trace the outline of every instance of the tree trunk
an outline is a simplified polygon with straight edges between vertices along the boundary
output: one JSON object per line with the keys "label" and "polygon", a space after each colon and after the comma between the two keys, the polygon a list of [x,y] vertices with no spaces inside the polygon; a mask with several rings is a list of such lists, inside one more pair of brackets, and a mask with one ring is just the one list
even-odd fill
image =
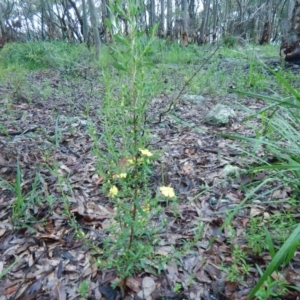
{"label": "tree trunk", "polygon": [[1,40],[5,31],[5,27],[3,17],[2,8],[0,4],[0,40]]}
{"label": "tree trunk", "polygon": [[223,21],[225,24],[222,32],[222,36],[223,38],[227,36],[232,34],[233,27],[232,29],[233,23],[233,21],[231,20],[229,20],[229,15],[231,14],[232,8],[232,4],[231,0],[230,1],[226,1],[226,3]]}
{"label": "tree trunk", "polygon": [[218,6],[217,0],[214,0],[213,3],[213,29],[212,42],[214,43],[216,42],[217,34],[217,27],[218,9],[217,4]]}
{"label": "tree trunk", "polygon": [[172,39],[172,0],[167,0],[167,38],[170,42]]}
{"label": "tree trunk", "polygon": [[42,39],[44,42],[45,38],[45,5],[43,0],[41,0],[41,33]]}
{"label": "tree trunk", "polygon": [[268,22],[267,20],[264,24],[263,33],[259,42],[259,45],[268,44],[270,40],[270,31],[271,29],[269,20]]}
{"label": "tree trunk", "polygon": [[[75,27],[70,24],[73,24],[71,15],[70,15],[68,6],[68,4],[66,8],[67,14],[67,16],[69,24],[69,37],[70,39],[73,38],[74,34],[75,34],[80,42],[82,42],[82,37],[77,31]],[[74,10],[81,27],[81,33],[83,36],[83,20],[80,12],[76,5],[75,1],[71,0],[68,0],[68,2]]]}
{"label": "tree trunk", "polygon": [[244,13],[242,4],[240,0],[236,0],[238,9],[238,15],[236,23],[235,21],[234,31],[235,35],[238,35],[245,39],[246,38],[245,33],[243,29],[244,25],[242,21],[243,21],[243,13]]}
{"label": "tree trunk", "polygon": [[95,46],[96,53],[95,54],[97,60],[99,59],[100,55],[100,39],[98,27],[97,15],[95,7],[93,0],[88,0],[90,16],[91,23],[93,30],[93,34]]}
{"label": "tree trunk", "polygon": [[87,43],[88,39],[88,26],[87,15],[86,0],[82,0],[82,14],[83,26],[82,30],[84,42]]}
{"label": "tree trunk", "polygon": [[280,49],[280,55],[285,61],[292,62],[298,64],[300,64],[300,2],[299,0],[295,0],[294,8],[292,12],[292,17],[290,23],[289,29],[287,34],[283,39]]}
{"label": "tree trunk", "polygon": [[272,27],[273,16],[272,12],[273,8],[273,1],[271,0],[269,0],[267,4],[267,10],[266,19],[264,23],[263,31],[260,39],[259,42],[260,45],[267,44],[270,42],[271,33]]}
{"label": "tree trunk", "polygon": [[182,45],[186,46],[188,43],[188,7],[187,0],[182,0],[182,4],[183,18],[183,24],[181,32],[181,41]]}
{"label": "tree trunk", "polygon": [[155,24],[155,0],[149,0],[149,25],[151,29]]}
{"label": "tree trunk", "polygon": [[196,21],[195,4],[195,0],[190,0],[189,3],[188,11],[189,13],[189,39],[191,42],[195,42],[195,37],[196,25]]}
{"label": "tree trunk", "polygon": [[282,34],[284,37],[287,36],[289,28],[290,23],[289,22],[289,21],[291,17],[293,6],[292,0],[287,0],[283,7],[282,8],[283,14],[281,24]]}
{"label": "tree trunk", "polygon": [[205,0],[203,4],[204,8],[202,13],[202,19],[200,29],[200,35],[197,42],[199,43],[197,44],[204,44],[208,42],[207,37],[207,23],[209,14],[210,0]]}
{"label": "tree trunk", "polygon": [[159,37],[163,38],[165,35],[165,28],[164,24],[165,20],[165,0],[159,0],[161,1],[160,10],[161,8],[160,15],[160,20],[159,33]]}
{"label": "tree trunk", "polygon": [[105,41],[109,43],[113,42],[112,41],[112,36],[108,26],[107,27],[106,20],[110,19],[109,11],[110,13],[109,6],[109,1],[107,0],[101,0],[101,8],[102,22],[102,26],[105,36]]}

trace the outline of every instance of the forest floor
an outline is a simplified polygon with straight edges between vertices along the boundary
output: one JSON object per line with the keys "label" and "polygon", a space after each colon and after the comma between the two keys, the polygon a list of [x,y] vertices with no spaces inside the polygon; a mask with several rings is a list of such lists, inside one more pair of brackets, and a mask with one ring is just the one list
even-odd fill
{"label": "forest floor", "polygon": [[[152,266],[156,273],[146,268],[141,272],[127,279],[125,292],[113,287],[118,279],[114,269],[104,270],[97,265],[97,248],[101,248],[106,226],[112,217],[114,209],[107,196],[101,192],[101,181],[97,173],[97,158],[93,153],[94,142],[89,133],[89,120],[93,121],[97,135],[101,136],[103,129],[101,118],[98,113],[99,103],[105,90],[96,69],[87,69],[71,79],[63,73],[53,70],[30,71],[25,76],[26,91],[17,88],[8,81],[0,84],[0,176],[1,180],[0,205],[0,299],[22,300],[37,299],[137,299],[145,277],[154,285],[154,290],[147,299],[246,299],[260,276],[256,264],[263,270],[271,259],[270,253],[261,239],[267,219],[285,212],[293,217],[293,221],[297,223],[298,211],[290,203],[291,189],[273,180],[254,191],[252,197],[240,207],[240,203],[244,200],[252,183],[264,181],[268,173],[262,171],[253,176],[246,172],[248,168],[257,162],[257,157],[247,157],[248,146],[237,140],[223,137],[219,134],[229,134],[253,137],[254,133],[251,123],[242,122],[248,114],[244,107],[256,113],[266,105],[262,99],[239,96],[233,93],[222,96],[204,94],[202,103],[182,99],[175,108],[158,123],[149,125],[153,137],[151,148],[163,152],[161,160],[155,164],[151,183],[156,190],[163,175],[165,184],[173,186],[178,198],[177,212],[172,206],[166,205],[163,213],[169,221],[159,236],[162,241],[154,253],[158,256],[171,256],[178,250],[180,254],[176,259],[168,261],[158,273],[158,266]],[[286,294],[279,299],[298,299],[299,293],[287,288],[289,284],[300,286],[300,253],[296,252],[291,264],[273,275],[274,282],[285,279]],[[209,110],[217,103],[222,103],[234,108],[238,117],[222,127],[204,125],[204,119]],[[53,170],[69,180],[65,188],[70,205],[69,216],[64,212],[65,204],[61,199],[58,177]],[[151,110],[152,118],[158,117],[161,109],[169,100],[170,95],[163,93],[155,97]],[[224,170],[228,164],[246,171],[239,176],[228,177]],[[272,220],[275,234],[281,236],[290,231]],[[18,219],[12,218],[18,197],[23,197],[18,210],[22,212]],[[81,238],[69,221],[70,214],[84,234]],[[16,190],[19,164],[21,175],[21,194]],[[193,247],[180,252],[185,243],[192,241]],[[253,118],[252,125],[259,127],[259,119]],[[196,236],[201,223],[201,238]],[[271,196],[265,191],[272,190]]]}

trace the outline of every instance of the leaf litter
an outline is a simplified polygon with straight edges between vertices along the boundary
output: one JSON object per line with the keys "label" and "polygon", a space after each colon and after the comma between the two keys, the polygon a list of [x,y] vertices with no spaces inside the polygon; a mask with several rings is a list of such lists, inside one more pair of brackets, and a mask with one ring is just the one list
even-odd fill
{"label": "leaf litter", "polygon": [[[243,147],[239,142],[221,137],[217,133],[253,135],[252,129],[234,119],[225,127],[208,126],[204,122],[205,116],[212,106],[220,101],[232,103],[231,94],[221,99],[205,96],[205,104],[181,100],[170,114],[164,117],[161,123],[150,125],[153,137],[152,147],[163,152],[162,160],[154,164],[153,188],[157,189],[161,183],[157,178],[163,178],[165,188],[164,193],[173,193],[167,188],[172,185],[179,200],[176,214],[171,206],[166,206],[163,212],[169,220],[165,230],[159,234],[163,241],[154,253],[159,256],[171,256],[187,242],[193,241],[193,247],[166,263],[161,273],[157,274],[147,269],[126,280],[126,292],[113,288],[118,279],[114,270],[103,270],[98,267],[96,247],[102,248],[105,230],[113,217],[114,208],[101,191],[102,179],[97,173],[97,159],[92,153],[93,141],[88,133],[88,118],[92,119],[99,137],[103,129],[97,111],[103,86],[90,80],[79,84],[69,81],[62,75],[39,71],[28,75],[28,81],[42,89],[43,83],[50,79],[53,84],[48,98],[40,101],[33,91],[32,100],[14,99],[12,106],[2,101],[0,110],[2,130],[0,134],[0,175],[1,179],[0,202],[0,274],[0,300],[9,299],[80,299],[78,288],[83,281],[90,281],[87,299],[245,299],[260,276],[254,265],[265,266],[271,259],[267,251],[258,256],[247,246],[244,233],[250,218],[261,215],[262,221],[283,208],[289,210],[289,188],[280,186],[280,182],[274,182],[256,192],[257,200],[239,209],[229,224],[225,224],[228,213],[235,209],[245,197],[244,185],[262,179],[267,175],[262,172],[254,178],[246,173],[229,180],[223,169],[229,165],[244,169],[248,168],[237,150]],[[12,209],[16,200],[15,189],[18,163],[21,171],[22,195],[26,195],[27,206],[20,208],[23,214],[15,229],[12,220]],[[297,251],[292,265],[274,276],[281,276],[291,284],[300,285],[299,253]],[[52,171],[56,165],[58,174],[68,179],[69,185],[61,185],[70,204],[69,213],[79,225],[77,233],[69,224],[70,218],[65,214],[57,175]],[[234,245],[246,253],[245,261],[251,267],[244,275],[241,266],[235,264]],[[158,117],[160,108],[164,108],[165,94],[154,99],[152,113]],[[253,109],[259,110],[263,104],[257,99],[246,98],[240,100]],[[229,280],[226,266],[235,266],[243,278]],[[273,189],[272,202],[264,195],[264,189]],[[296,299],[297,292],[291,292],[285,299]],[[248,158],[249,165],[256,160]],[[202,234],[197,235],[200,225]],[[88,102],[89,111],[84,110]]]}

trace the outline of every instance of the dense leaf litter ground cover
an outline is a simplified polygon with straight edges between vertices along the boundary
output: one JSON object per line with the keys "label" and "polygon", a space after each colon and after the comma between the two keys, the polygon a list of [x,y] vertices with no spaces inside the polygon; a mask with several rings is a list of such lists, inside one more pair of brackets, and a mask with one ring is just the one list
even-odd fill
{"label": "dense leaf litter ground cover", "polygon": [[[0,273],[12,265],[8,272],[0,280],[0,299],[80,299],[78,288],[82,282],[88,281],[88,299],[121,299],[125,294],[112,286],[118,279],[114,270],[102,270],[97,263],[97,250],[101,247],[114,210],[107,196],[101,192],[102,180],[97,173],[97,159],[93,152],[94,143],[89,133],[89,123],[91,119],[99,138],[103,130],[98,109],[105,89],[90,71],[74,79],[52,71],[36,71],[28,74],[25,79],[32,87],[29,91],[14,93],[9,83],[1,86],[0,115],[1,130],[0,137],[0,175],[2,182],[0,193]],[[265,105],[261,100],[229,94],[224,97],[203,95],[203,102],[188,101],[189,97],[183,97],[172,111],[157,124],[149,124],[153,138],[149,149],[162,152],[162,160],[154,162],[151,184],[155,192],[161,184],[173,186],[178,197],[178,207],[166,204],[163,213],[169,222],[159,235],[162,240],[154,255],[170,257],[188,241],[194,245],[162,266],[148,266],[140,273],[129,278],[126,283],[125,299],[139,299],[137,295],[148,285],[152,286],[151,299],[245,299],[259,277],[256,264],[264,269],[271,258],[267,251],[258,256],[247,244],[245,232],[249,220],[254,216],[266,217],[277,212],[290,210],[289,199],[290,191],[288,187],[282,187],[279,182],[271,182],[263,187],[237,211],[230,224],[223,225],[229,213],[236,209],[247,194],[246,184],[264,179],[266,174],[261,172],[254,177],[242,172],[237,176],[228,176],[225,170],[228,165],[245,170],[257,161],[252,157],[245,157],[244,152],[246,146],[237,141],[221,137],[217,134],[241,134],[253,137],[253,129],[241,122],[247,114],[241,106],[257,111]],[[205,125],[203,120],[210,109],[217,103],[226,104],[238,111],[238,117],[223,127]],[[12,222],[12,210],[16,196],[14,192],[18,163],[21,171],[22,192],[27,202],[21,218]],[[290,284],[299,285],[300,267],[300,257],[296,252],[292,265],[280,273]],[[153,99],[150,118],[154,122],[170,99],[170,95],[162,94]],[[242,265],[235,263],[234,251],[237,247],[247,253],[244,261],[249,270],[244,273]],[[68,179],[68,185],[63,186],[69,203],[67,215],[66,205],[62,200],[57,174]],[[237,267],[238,278],[229,280],[231,265]],[[272,198],[263,195],[265,189],[273,189]],[[292,292],[283,299],[296,299],[297,295]],[[76,220],[77,225],[70,226],[70,215]],[[194,238],[201,227],[201,235]],[[48,95],[43,93],[47,85]],[[212,246],[207,247],[213,238]]]}

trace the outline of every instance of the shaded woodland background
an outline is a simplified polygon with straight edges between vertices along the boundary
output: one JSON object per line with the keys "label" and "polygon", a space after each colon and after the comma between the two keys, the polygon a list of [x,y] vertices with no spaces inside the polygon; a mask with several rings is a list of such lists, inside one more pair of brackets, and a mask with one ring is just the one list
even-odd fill
{"label": "shaded woodland background", "polygon": [[[136,22],[141,31],[148,33],[155,24],[159,24],[157,34],[160,38],[186,45],[190,43],[204,44],[222,41],[229,46],[233,46],[238,41],[260,44],[275,43],[282,43],[280,55],[288,61],[300,62],[300,2],[296,0],[208,0],[135,0],[138,7],[138,12],[136,16]],[[125,35],[129,34],[128,20],[117,14],[112,14],[110,8],[113,4],[126,11],[128,0],[3,0],[0,3],[0,48],[7,42],[18,41],[62,40],[82,43],[86,43],[88,47],[95,45],[97,56],[99,56],[101,43],[111,42],[115,33],[121,30]]]}
{"label": "shaded woodland background", "polygon": [[[154,24],[159,23],[158,36],[173,41],[180,41],[185,45],[189,43],[213,43],[225,39],[229,40],[233,36],[251,42],[262,44],[272,42],[280,42],[282,36],[286,35],[289,29],[289,21],[292,16],[295,0],[181,0],[140,0],[139,12],[136,20],[141,29],[147,32]],[[126,10],[127,1],[121,0],[2,0],[0,7],[0,46],[9,41],[58,40],[64,40],[91,43],[97,43],[97,35],[100,42],[109,42],[113,34],[106,25],[106,19],[117,18],[124,33],[128,34],[128,22],[117,15],[112,16],[109,9],[109,5],[117,2]]]}

